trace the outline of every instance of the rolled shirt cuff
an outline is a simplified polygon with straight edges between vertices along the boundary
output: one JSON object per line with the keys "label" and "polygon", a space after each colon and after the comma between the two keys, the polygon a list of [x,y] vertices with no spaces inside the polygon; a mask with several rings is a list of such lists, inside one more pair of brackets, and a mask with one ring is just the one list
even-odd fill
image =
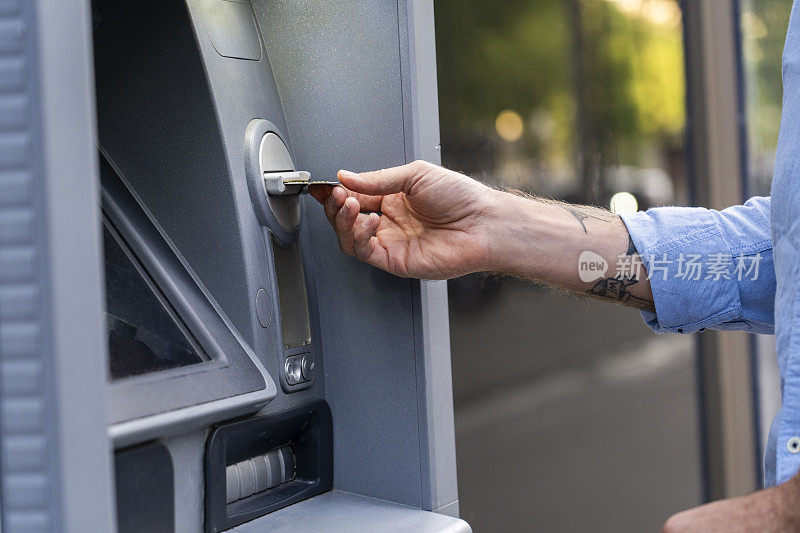
{"label": "rolled shirt cuff", "polygon": [[643,318],[648,326],[658,333],[670,332],[691,333],[710,327],[722,329],[749,329],[749,324],[741,320],[743,310],[737,281],[745,274],[740,264],[741,256],[734,257],[712,212],[702,208],[664,207],[628,215],[621,215],[648,274],[656,312],[642,311]]}

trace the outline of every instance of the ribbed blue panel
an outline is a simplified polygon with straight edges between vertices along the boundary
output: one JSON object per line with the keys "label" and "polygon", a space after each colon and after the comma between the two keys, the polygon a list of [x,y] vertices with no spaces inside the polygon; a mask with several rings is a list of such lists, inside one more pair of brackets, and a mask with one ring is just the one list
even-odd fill
{"label": "ribbed blue panel", "polygon": [[56,472],[53,463],[55,456],[54,443],[47,436],[50,425],[48,411],[52,403],[52,390],[47,387],[48,350],[46,319],[48,310],[44,304],[47,292],[44,227],[40,224],[43,214],[43,199],[36,196],[37,184],[44,178],[37,168],[33,141],[38,135],[39,111],[37,107],[36,84],[35,14],[34,3],[26,0],[0,0],[0,472],[2,476],[2,531],[7,532],[53,530],[58,502],[52,495],[50,474]]}

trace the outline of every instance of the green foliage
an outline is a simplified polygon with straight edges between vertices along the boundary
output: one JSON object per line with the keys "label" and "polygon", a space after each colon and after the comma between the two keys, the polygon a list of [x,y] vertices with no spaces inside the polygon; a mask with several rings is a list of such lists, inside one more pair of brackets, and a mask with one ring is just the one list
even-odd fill
{"label": "green foliage", "polygon": [[793,0],[748,0],[743,2],[741,23],[747,94],[748,120],[748,131],[751,145],[757,151],[761,150],[770,152],[768,157],[772,157],[777,141],[782,95],[781,62],[784,41]]}
{"label": "green foliage", "polygon": [[511,108],[525,116],[567,88],[570,74],[569,63],[570,59],[568,26],[563,11],[563,1],[553,0],[488,2],[484,0],[437,0],[435,4],[440,98],[447,122],[470,126],[477,124],[490,127],[500,110]]}
{"label": "green foliage", "polygon": [[[480,0],[435,0],[442,135],[445,140],[480,135],[494,139],[493,125],[496,114],[505,109],[515,109],[530,125],[522,142],[530,155],[541,160],[573,158],[577,144],[577,123],[583,123],[588,149],[599,154],[601,160],[618,163],[637,163],[646,146],[679,143],[684,121],[684,87],[681,24],[660,25],[636,14],[626,13],[607,0],[510,0],[499,2]],[[544,142],[536,136],[537,120],[551,120],[550,137]],[[578,80],[583,93],[576,91]]]}

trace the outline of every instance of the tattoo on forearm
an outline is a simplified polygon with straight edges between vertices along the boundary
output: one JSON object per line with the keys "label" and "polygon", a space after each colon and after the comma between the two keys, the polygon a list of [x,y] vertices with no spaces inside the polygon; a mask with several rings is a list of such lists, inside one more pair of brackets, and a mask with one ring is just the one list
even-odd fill
{"label": "tattoo on forearm", "polygon": [[588,229],[585,222],[588,219],[596,220],[601,222],[610,223],[620,219],[619,217],[607,210],[601,208],[590,206],[569,204],[549,198],[540,197],[517,190],[513,189],[505,189],[509,193],[542,203],[550,205],[554,205],[567,211],[578,221],[585,234],[588,234]]}
{"label": "tattoo on forearm", "polygon": [[596,220],[603,222],[610,222],[613,220],[608,218],[602,217],[594,214],[590,214],[582,210],[570,205],[561,205],[559,206],[568,211],[580,224],[585,234],[588,234],[587,228],[584,221],[587,219],[591,219]]}
{"label": "tattoo on forearm", "polygon": [[592,288],[587,291],[588,294],[602,298],[628,304],[636,307],[650,310],[654,310],[654,302],[650,300],[633,295],[630,291],[630,288],[639,282],[637,277],[629,277],[619,276],[615,278],[606,278],[598,280]]}
{"label": "tattoo on forearm", "polygon": [[[615,277],[610,277],[598,280],[587,292],[590,295],[622,303],[646,310],[655,311],[654,302],[646,298],[638,297],[631,293],[631,289],[640,282],[637,275],[626,276],[620,273]],[[626,253],[627,257],[639,254],[629,233],[628,238],[628,247]]]}

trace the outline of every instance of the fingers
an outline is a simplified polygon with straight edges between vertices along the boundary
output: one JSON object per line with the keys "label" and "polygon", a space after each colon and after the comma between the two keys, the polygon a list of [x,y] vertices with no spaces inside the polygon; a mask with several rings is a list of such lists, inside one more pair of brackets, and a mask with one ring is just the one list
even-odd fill
{"label": "fingers", "polygon": [[353,238],[354,238],[354,255],[359,259],[381,269],[388,270],[388,252],[378,242],[376,234],[380,221],[380,217],[375,213],[371,213],[367,215],[363,214],[359,215],[356,221]]}
{"label": "fingers", "polygon": [[[357,199],[361,206],[362,210],[373,211],[380,211],[382,197],[378,196],[372,196],[347,190],[342,187],[337,188],[341,190],[345,190],[346,196],[351,196]],[[335,188],[334,186],[325,184],[309,185],[309,194],[324,206]],[[337,208],[341,207],[339,204]]]}
{"label": "fingers", "polygon": [[361,207],[357,199],[352,196],[347,196],[347,191],[337,186],[325,201],[324,206],[325,212],[336,233],[340,248],[344,253],[355,256],[359,259],[384,270],[388,270],[388,251],[379,245],[376,234],[380,221],[380,216],[374,212],[366,214],[360,212]]}
{"label": "fingers", "polygon": [[326,217],[331,225],[335,227],[336,215],[342,207],[347,197],[346,192],[340,187],[334,187],[330,194],[323,205]]}
{"label": "fingers", "polygon": [[371,172],[366,172],[359,174],[344,170],[339,171],[338,176],[341,183],[350,190],[369,195],[383,195],[404,192],[409,193],[412,187],[425,173],[430,166],[429,164],[421,161],[416,161],[409,164]]}
{"label": "fingers", "polygon": [[345,253],[353,256],[372,265],[386,270],[388,266],[388,252],[378,244],[376,234],[380,221],[380,216],[376,213],[363,214],[359,212],[358,202],[353,197],[348,197],[335,217],[334,225],[341,250]]}
{"label": "fingers", "polygon": [[354,255],[354,226],[360,211],[360,207],[358,202],[355,198],[347,197],[342,206],[336,214],[333,222],[341,250],[348,255]]}
{"label": "fingers", "polygon": [[354,243],[354,255],[360,260],[367,261],[372,253],[374,244],[371,239],[375,234],[378,228],[379,216],[373,212],[369,214],[361,216],[356,222],[353,235]]}
{"label": "fingers", "polygon": [[381,209],[381,205],[383,198],[382,196],[375,196],[363,194],[345,189],[346,194],[355,198],[359,202],[362,211],[372,211],[379,212]]}
{"label": "fingers", "polygon": [[321,200],[317,196],[317,191],[310,191],[318,201],[320,201],[323,205],[326,216],[331,224],[334,226],[335,216],[339,209],[343,206],[344,202],[348,196],[356,199],[359,203],[361,210],[380,212],[382,197],[371,196],[353,192],[347,190],[342,187],[333,187],[329,195]]}
{"label": "fingers", "polygon": [[316,199],[319,203],[324,205],[325,202],[332,192],[334,187],[330,185],[324,184],[313,184],[308,187],[308,191],[311,196]]}
{"label": "fingers", "polygon": [[372,211],[380,211],[382,201],[384,195],[400,192],[409,192],[414,185],[433,166],[423,161],[416,161],[405,165],[359,174],[344,170],[338,171],[338,176],[343,187],[332,187],[328,185],[315,185],[309,186],[309,192],[315,199],[326,207],[326,214],[332,223],[336,211],[341,208],[347,196],[355,197],[363,210]]}

